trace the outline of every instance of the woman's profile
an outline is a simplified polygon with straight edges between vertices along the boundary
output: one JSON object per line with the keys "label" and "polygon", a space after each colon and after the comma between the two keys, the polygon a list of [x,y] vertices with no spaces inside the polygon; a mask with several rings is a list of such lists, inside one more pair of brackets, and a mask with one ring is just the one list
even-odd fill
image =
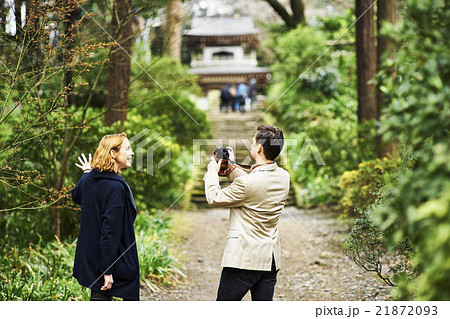
{"label": "woman's profile", "polygon": [[131,166],[132,157],[134,154],[125,133],[105,135],[101,140],[93,158],[89,155],[88,161],[83,153],[82,158],[78,158],[81,164],[74,164],[83,170],[82,176],[72,191],[72,197],[75,202],[81,205],[81,219],[74,264],[73,275],[82,286],[91,289],[91,300],[112,300],[113,296],[122,298],[126,300],[139,300],[139,268],[133,223],[136,217],[136,206],[130,188],[123,178],[119,176],[123,169]]}

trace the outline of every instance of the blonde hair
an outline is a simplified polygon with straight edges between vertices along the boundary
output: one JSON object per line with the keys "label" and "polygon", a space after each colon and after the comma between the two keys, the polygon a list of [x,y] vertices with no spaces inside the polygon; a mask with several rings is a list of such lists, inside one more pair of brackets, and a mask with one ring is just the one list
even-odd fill
{"label": "blonde hair", "polygon": [[111,156],[111,150],[119,151],[120,147],[123,142],[127,137],[126,133],[120,133],[114,134],[106,135],[102,138],[92,160],[91,165],[92,168],[100,172],[104,171],[108,171],[117,173],[121,173],[121,169],[117,168],[115,159]]}

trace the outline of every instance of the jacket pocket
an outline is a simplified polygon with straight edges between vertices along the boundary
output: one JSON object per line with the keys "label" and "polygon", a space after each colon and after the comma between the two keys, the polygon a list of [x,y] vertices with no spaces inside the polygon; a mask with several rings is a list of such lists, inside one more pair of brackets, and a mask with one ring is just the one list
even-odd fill
{"label": "jacket pocket", "polygon": [[137,270],[133,266],[132,262],[129,261],[124,258],[126,256],[121,256],[123,257],[119,258],[117,262],[116,261],[115,275],[117,278],[125,280],[132,280],[136,278],[137,274]]}

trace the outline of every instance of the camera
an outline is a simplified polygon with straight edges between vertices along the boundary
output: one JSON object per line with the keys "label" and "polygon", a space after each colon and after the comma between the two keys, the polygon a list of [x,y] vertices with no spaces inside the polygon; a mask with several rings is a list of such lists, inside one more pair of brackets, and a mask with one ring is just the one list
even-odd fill
{"label": "camera", "polygon": [[216,161],[217,163],[221,158],[222,160],[222,161],[219,172],[218,173],[219,176],[224,176],[228,175],[224,172],[227,170],[228,166],[228,162],[230,159],[229,154],[229,150],[225,147],[218,147],[214,152],[214,158]]}
{"label": "camera", "polygon": [[214,156],[216,161],[221,160],[219,159],[225,160],[229,160],[229,150],[225,147],[218,147],[214,152]]}

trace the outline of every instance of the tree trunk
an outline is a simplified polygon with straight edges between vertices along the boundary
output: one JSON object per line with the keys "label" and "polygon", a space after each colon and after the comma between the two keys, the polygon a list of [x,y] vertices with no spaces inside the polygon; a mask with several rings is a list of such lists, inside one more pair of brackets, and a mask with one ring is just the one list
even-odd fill
{"label": "tree trunk", "polygon": [[358,121],[361,123],[367,120],[374,120],[377,118],[376,99],[373,84],[367,83],[374,78],[376,71],[376,56],[374,38],[374,7],[370,7],[374,0],[356,0],[356,16],[358,20],[356,24],[356,42],[357,76],[358,106]]}
{"label": "tree trunk", "polygon": [[[6,22],[7,11],[5,6],[5,2],[3,0],[0,4],[0,39],[2,39],[4,37]],[[0,53],[2,49],[0,45]]]}
{"label": "tree trunk", "polygon": [[299,24],[307,25],[306,24],[306,22],[304,12],[304,5],[302,1],[303,0],[290,0],[290,4],[293,14],[292,18],[294,25],[295,23],[295,27]]}
{"label": "tree trunk", "polygon": [[275,0],[264,0],[269,4],[285,23],[289,29],[295,29],[299,23],[306,25],[306,22],[304,12],[304,5],[302,0],[290,0],[290,6],[293,13],[291,16],[286,9],[279,1]]}
{"label": "tree trunk", "polygon": [[109,126],[118,121],[124,122],[126,119],[128,104],[128,93],[130,77],[130,61],[132,38],[132,22],[131,17],[132,0],[115,0],[112,13],[112,33],[118,44],[112,49],[109,57],[110,61],[108,67],[108,93],[106,99],[105,125]]}
{"label": "tree trunk", "polygon": [[[394,58],[396,47],[395,42],[387,37],[380,34],[381,28],[384,22],[395,24],[396,20],[396,13],[395,0],[378,0],[377,5],[377,30],[378,34],[377,39],[377,70],[380,70],[385,59]],[[383,135],[377,135],[377,151],[379,159],[389,154],[393,154],[397,153],[397,146],[395,142],[392,142],[387,145],[383,144]],[[379,88],[377,88],[377,93],[376,97],[377,101],[377,120],[379,120],[384,106],[384,98],[383,94]],[[392,66],[389,70],[391,78],[396,76],[396,66]]]}
{"label": "tree trunk", "polygon": [[23,32],[21,15],[21,11],[22,1],[18,0],[15,0],[14,3],[14,13],[15,17],[16,33],[16,39],[18,43],[21,43],[23,38]]}
{"label": "tree trunk", "polygon": [[165,38],[165,54],[170,56],[172,59],[178,63],[181,63],[181,55],[182,33],[182,4],[181,0],[169,0],[168,2],[166,15]]}

